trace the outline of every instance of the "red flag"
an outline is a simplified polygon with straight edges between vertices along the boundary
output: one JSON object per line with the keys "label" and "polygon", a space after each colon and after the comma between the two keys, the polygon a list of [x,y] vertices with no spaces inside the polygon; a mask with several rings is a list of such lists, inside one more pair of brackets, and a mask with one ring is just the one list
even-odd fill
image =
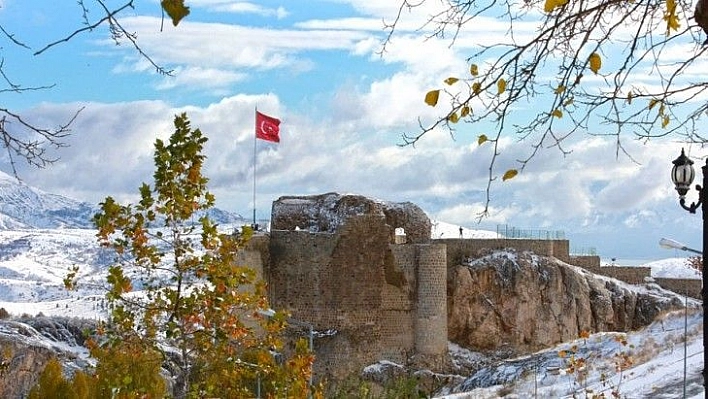
{"label": "red flag", "polygon": [[256,138],[277,143],[279,142],[279,128],[280,120],[256,111]]}

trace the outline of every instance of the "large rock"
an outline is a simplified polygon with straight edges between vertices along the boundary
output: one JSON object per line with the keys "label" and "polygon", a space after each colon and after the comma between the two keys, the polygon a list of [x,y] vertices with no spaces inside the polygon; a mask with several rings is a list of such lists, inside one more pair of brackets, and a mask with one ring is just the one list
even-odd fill
{"label": "large rock", "polygon": [[527,353],[577,338],[581,332],[622,331],[637,329],[652,322],[660,312],[684,307],[682,297],[653,285],[641,288],[625,284],[617,280],[596,275],[553,258],[537,256],[530,252],[519,252],[511,249],[504,251],[487,251],[478,257],[450,270],[448,276],[448,328],[450,340],[464,347],[487,351],[505,349],[511,353]]}
{"label": "large rock", "polygon": [[67,349],[72,348],[76,349],[84,341],[79,329],[84,326],[90,326],[93,322],[62,318],[55,319],[40,317],[22,321],[0,320],[0,398],[21,398],[26,397],[31,389],[37,384],[38,380],[46,365],[51,358],[57,358],[68,372],[86,367],[88,363],[77,354]]}

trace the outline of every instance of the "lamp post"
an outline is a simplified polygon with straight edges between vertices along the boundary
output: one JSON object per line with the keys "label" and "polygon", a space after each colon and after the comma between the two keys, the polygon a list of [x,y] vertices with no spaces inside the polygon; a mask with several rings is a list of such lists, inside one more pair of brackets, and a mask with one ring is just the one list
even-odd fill
{"label": "lamp post", "polygon": [[684,251],[691,252],[702,255],[702,251],[697,250],[689,247],[677,241],[671,239],[665,238],[660,238],[659,244],[662,248],[671,249],[675,249]]}
{"label": "lamp post", "polygon": [[[705,205],[708,200],[708,159],[702,169],[703,181],[702,186],[697,184],[695,188],[698,193],[698,200],[687,206],[685,198],[695,177],[695,172],[693,166],[693,161],[687,157],[682,149],[680,156],[672,162],[674,165],[671,172],[671,177],[679,196],[679,203],[681,207],[691,213],[695,214],[698,208],[701,207],[703,226],[702,263],[705,266],[705,254],[708,253],[708,209]],[[703,319],[703,348],[704,366],[702,371],[704,382],[704,387],[708,392],[708,323],[706,323],[708,273],[702,270],[702,285]]]}

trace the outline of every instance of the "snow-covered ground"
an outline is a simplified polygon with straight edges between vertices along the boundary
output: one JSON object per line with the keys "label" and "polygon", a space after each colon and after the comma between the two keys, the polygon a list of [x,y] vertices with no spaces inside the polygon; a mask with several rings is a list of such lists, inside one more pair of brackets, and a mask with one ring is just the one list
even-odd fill
{"label": "snow-covered ground", "polygon": [[[703,366],[702,325],[702,313],[694,309],[687,312],[679,311],[667,315],[641,331],[626,333],[599,333],[557,346],[520,359],[511,359],[478,377],[477,381],[507,380],[506,383],[471,390],[463,393],[443,395],[437,397],[450,399],[521,398],[584,398],[604,394],[604,398],[612,398],[615,391],[622,398],[684,398],[684,380],[687,398],[704,398],[703,379],[701,373]],[[574,356],[576,368],[571,370],[571,356]],[[687,344],[684,349],[684,336],[688,337]],[[465,350],[455,348],[459,352]]]}
{"label": "snow-covered ground", "polygon": [[[684,316],[682,311],[671,315],[641,331],[626,334],[603,333],[540,352],[532,356],[507,362],[496,371],[510,378],[507,383],[484,388],[478,388],[466,393],[441,396],[447,398],[497,398],[501,393],[510,398],[560,398],[585,397],[580,391],[589,389],[596,393],[604,392],[608,398],[613,387],[619,390],[622,398],[683,398],[684,364]],[[13,314],[38,314],[95,318],[102,313],[103,299],[103,273],[113,256],[97,246],[94,230],[85,229],[29,230],[0,231],[0,306]],[[688,340],[686,362],[687,398],[703,398],[703,391],[701,371],[703,366],[702,327],[702,313],[693,311],[686,319]],[[687,258],[670,258],[643,264],[651,269],[654,277],[699,277],[688,265]],[[558,355],[563,350],[567,352],[576,345],[576,356],[587,360],[587,377],[583,379],[562,370],[569,364]],[[434,221],[432,234],[434,238],[446,237],[459,238],[459,226]],[[70,267],[80,266],[80,283],[77,291],[66,291],[63,287],[63,280]],[[463,228],[463,237],[495,238],[497,233]],[[633,362],[621,373],[614,372],[615,362],[626,353]],[[450,345],[457,355],[475,357],[480,356]]]}
{"label": "snow-covered ground", "polygon": [[[454,238],[463,238],[467,239],[472,238],[499,238],[496,232],[485,230],[477,230],[440,221],[436,220],[431,220],[431,238],[435,239]],[[462,233],[462,237],[460,237],[460,232]]]}

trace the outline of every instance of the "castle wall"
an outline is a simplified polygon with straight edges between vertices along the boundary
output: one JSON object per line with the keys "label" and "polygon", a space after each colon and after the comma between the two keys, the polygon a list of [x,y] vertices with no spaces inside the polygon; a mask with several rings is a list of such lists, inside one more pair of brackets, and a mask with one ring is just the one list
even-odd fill
{"label": "castle wall", "polygon": [[570,264],[574,265],[590,270],[599,268],[601,265],[600,257],[595,255],[587,256],[570,256]]}
{"label": "castle wall", "polygon": [[531,251],[539,255],[554,257],[565,262],[570,261],[568,240],[541,240],[519,239],[437,239],[432,242],[443,244],[447,245],[447,264],[449,268],[463,263],[463,260],[468,257],[475,257],[480,250],[487,249],[497,249],[514,248],[519,251]]}
{"label": "castle wall", "polygon": [[338,330],[334,336],[323,339],[315,339],[315,373],[319,375],[342,377],[380,359],[384,353],[399,361],[404,358],[412,341],[405,333],[412,325],[410,318],[412,307],[407,299],[410,294],[408,279],[389,249],[392,231],[381,228],[383,215],[358,215],[350,218],[347,223],[335,234],[279,230],[271,232],[269,276],[270,298],[273,308],[288,310],[294,319],[312,324],[316,331]]}
{"label": "castle wall", "polygon": [[363,367],[384,359],[403,364],[413,361],[423,364],[438,364],[445,358],[447,351],[447,266],[445,244],[394,244],[393,229],[388,227],[382,214],[363,214],[349,217],[336,233],[314,233],[302,230],[298,231],[276,230],[271,232],[269,251],[270,261],[265,271],[269,288],[269,298],[273,308],[287,310],[293,319],[311,324],[316,331],[337,330],[337,334],[327,337],[316,337],[314,343],[316,358],[314,367],[316,376],[337,379],[360,372]]}
{"label": "castle wall", "polygon": [[697,299],[702,299],[702,281],[698,279],[663,278],[654,278],[655,282],[663,288]]}
{"label": "castle wall", "polygon": [[651,276],[651,268],[647,267],[621,266],[602,266],[598,267],[588,267],[586,269],[596,274],[612,277],[630,284],[644,284],[647,278]]}

